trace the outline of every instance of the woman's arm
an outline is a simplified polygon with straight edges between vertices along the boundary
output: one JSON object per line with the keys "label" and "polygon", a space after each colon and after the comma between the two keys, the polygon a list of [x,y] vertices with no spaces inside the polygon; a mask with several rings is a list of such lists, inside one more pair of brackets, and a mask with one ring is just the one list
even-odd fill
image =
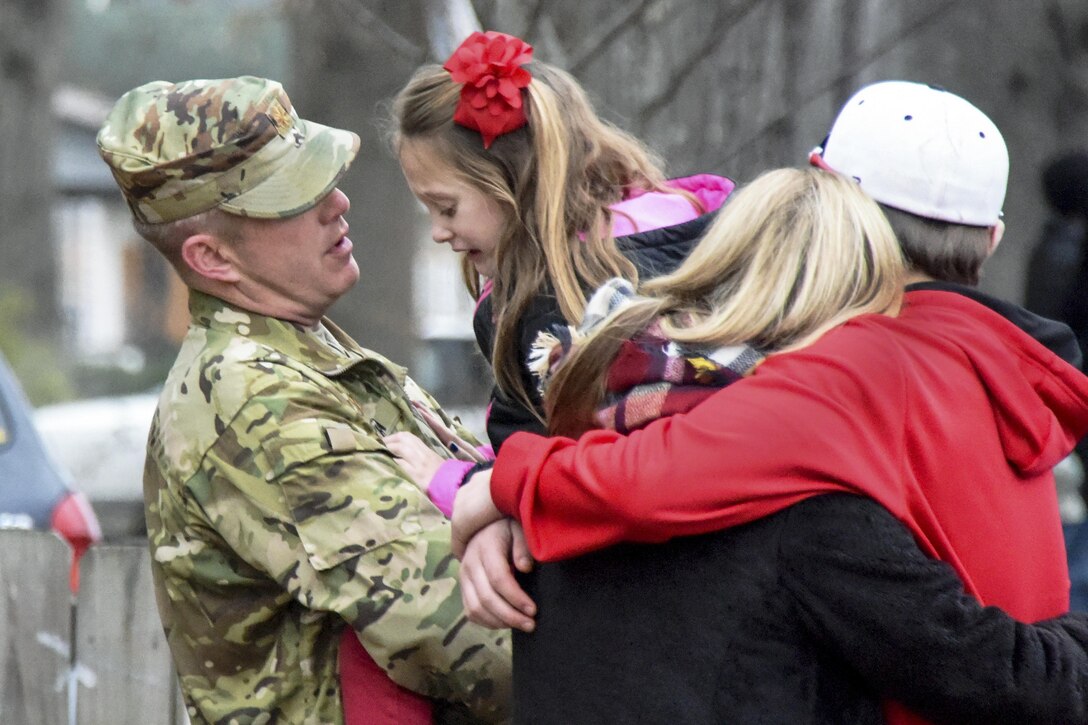
{"label": "woman's arm", "polygon": [[625,541],[656,543],[675,536],[706,533],[754,520],[818,493],[845,492],[869,494],[906,521],[910,493],[901,487],[903,385],[897,368],[871,352],[872,344],[848,350],[838,343],[830,354],[801,351],[768,359],[753,375],[722,389],[689,412],[658,420],[626,437],[610,431],[590,431],[577,440],[520,434],[511,437],[497,459],[491,482],[491,492],[498,509],[522,522],[533,556],[542,561],[567,558]]}

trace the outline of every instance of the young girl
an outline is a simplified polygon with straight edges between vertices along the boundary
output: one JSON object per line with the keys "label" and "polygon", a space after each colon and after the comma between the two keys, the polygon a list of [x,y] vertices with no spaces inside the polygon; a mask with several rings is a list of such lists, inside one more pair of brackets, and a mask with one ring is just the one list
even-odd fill
{"label": "young girl", "polygon": [[[521,430],[544,431],[542,401],[526,365],[531,344],[541,330],[580,319],[587,293],[615,275],[634,281],[676,268],[733,188],[731,180],[707,174],[667,181],[659,163],[639,141],[598,117],[577,81],[557,68],[531,60],[532,47],[513,36],[490,32],[470,35],[443,66],[421,66],[395,100],[393,108],[393,146],[410,187],[430,213],[434,240],[463,255],[463,273],[469,290],[477,300],[474,327],[480,349],[492,365],[496,382],[488,412],[487,433],[495,451],[511,433]],[[461,441],[450,440],[467,460],[441,459],[412,436],[396,434],[385,440],[408,474],[425,486],[435,503],[449,515],[458,484],[481,455]],[[385,688],[385,678],[371,675],[374,666],[353,637],[345,637],[341,652],[343,677],[358,684],[344,690],[361,711],[381,699],[393,721],[416,722],[428,718],[428,703],[401,691],[370,696],[369,681]]]}
{"label": "young girl", "polygon": [[[560,69],[531,59],[532,47],[513,36],[490,32],[470,35],[443,66],[422,66],[398,95],[393,106],[394,146],[409,186],[430,213],[433,238],[463,255],[464,280],[477,301],[473,322],[478,345],[491,364],[496,382],[487,418],[487,434],[495,451],[516,430],[545,431],[541,397],[527,366],[530,347],[540,330],[581,320],[587,294],[613,276],[635,281],[672,270],[683,258],[733,188],[731,180],[707,174],[666,181],[658,161],[638,140],[598,117],[578,82]],[[468,465],[450,462],[440,469],[429,490],[440,505],[451,496]],[[436,458],[416,464],[411,442],[398,437],[389,446],[422,476],[439,466]]]}

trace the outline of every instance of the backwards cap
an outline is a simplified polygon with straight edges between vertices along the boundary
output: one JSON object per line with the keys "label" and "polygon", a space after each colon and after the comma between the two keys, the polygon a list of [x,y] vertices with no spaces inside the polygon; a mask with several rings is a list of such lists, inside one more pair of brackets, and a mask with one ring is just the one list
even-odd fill
{"label": "backwards cap", "polygon": [[856,179],[863,189],[879,203],[926,218],[973,226],[992,226],[999,221],[1007,185],[1009,161],[1006,145],[994,123],[976,107],[952,93],[919,83],[889,80],[862,88],[842,108],[823,147],[813,153],[822,156],[822,165]]}
{"label": "backwards cap", "polygon": [[360,140],[356,134],[299,119],[279,82],[249,76],[218,80],[193,80],[175,84],[156,80],[127,92],[114,106],[97,136],[100,154],[108,164],[135,217],[147,223],[161,223],[186,218],[217,207],[231,214],[261,218],[288,218],[309,209],[331,191],[357,154]]}

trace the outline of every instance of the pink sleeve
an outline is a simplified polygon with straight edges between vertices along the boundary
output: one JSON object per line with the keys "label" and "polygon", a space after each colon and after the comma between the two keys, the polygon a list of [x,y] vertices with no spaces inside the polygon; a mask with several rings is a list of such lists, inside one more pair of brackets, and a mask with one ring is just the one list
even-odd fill
{"label": "pink sleeve", "polygon": [[613,236],[619,237],[679,224],[689,221],[699,216],[699,212],[686,197],[676,194],[660,192],[646,192],[609,206],[613,213]]}
{"label": "pink sleeve", "polygon": [[[465,461],[457,459],[449,459],[443,462],[432,478],[428,486],[427,493],[430,499],[443,513],[447,518],[451,517],[456,493],[463,482],[465,475],[475,464],[471,461]],[[476,450],[489,459],[494,459],[494,450],[489,446],[480,446]]]}
{"label": "pink sleeve", "polygon": [[443,462],[433,477],[428,487],[427,492],[429,498],[443,513],[447,518],[451,517],[455,497],[466,473],[474,464],[470,461],[464,461],[456,459],[450,459]]}

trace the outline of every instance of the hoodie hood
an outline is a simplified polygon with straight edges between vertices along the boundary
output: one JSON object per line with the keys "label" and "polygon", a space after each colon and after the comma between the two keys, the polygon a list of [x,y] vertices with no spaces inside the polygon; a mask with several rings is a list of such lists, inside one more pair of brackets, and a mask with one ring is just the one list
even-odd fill
{"label": "hoodie hood", "polygon": [[[937,335],[967,358],[985,389],[1006,459],[1016,471],[1025,476],[1041,474],[1051,469],[1071,451],[1076,442],[1088,432],[1088,378],[1041,342],[994,309],[955,291],[922,289],[908,292],[899,320],[921,326],[930,335]],[[937,304],[923,304],[938,294]]]}
{"label": "hoodie hood", "polygon": [[1063,360],[1079,370],[1083,370],[1083,354],[1076,336],[1070,326],[1060,321],[1041,316],[1023,307],[982,292],[976,288],[954,283],[939,281],[930,281],[908,285],[905,291],[925,290],[950,291],[975,301],[987,307],[1008,320],[1037,341],[1041,343]]}

